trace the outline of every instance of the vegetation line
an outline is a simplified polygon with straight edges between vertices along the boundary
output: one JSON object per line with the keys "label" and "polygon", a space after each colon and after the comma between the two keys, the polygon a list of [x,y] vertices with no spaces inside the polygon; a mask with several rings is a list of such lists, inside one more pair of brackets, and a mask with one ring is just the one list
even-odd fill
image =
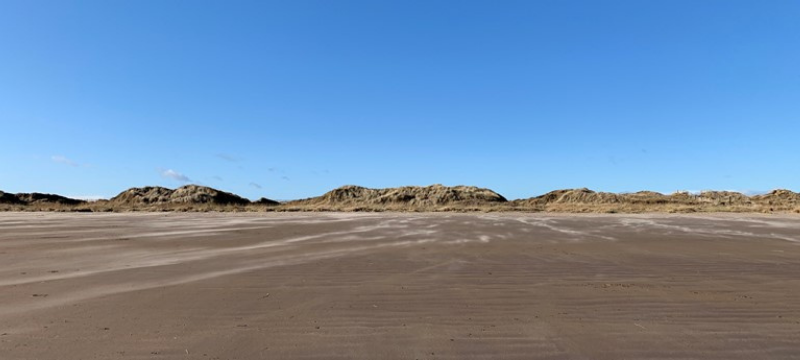
{"label": "vegetation line", "polygon": [[337,211],[352,212],[361,211],[376,212],[387,211],[410,212],[495,212],[502,211],[592,213],[633,213],[656,212],[680,213],[699,212],[787,212],[800,213],[800,194],[787,190],[776,190],[762,195],[748,196],[737,192],[719,191],[708,191],[697,194],[678,192],[669,195],[648,191],[621,194],[579,189],[556,190],[540,196],[510,201],[492,190],[470,186],[408,186],[395,188],[375,189],[349,185],[332,190],[320,196],[307,199],[279,202],[264,198],[252,201],[234,194],[203,186],[187,185],[176,189],[157,187],[131,188],[108,200],[86,201],[51,194],[31,193],[10,194],[0,191],[0,211],[120,212],[135,211],[177,211],[196,212],[219,211],[223,212],[260,211],[286,212],[301,211]]}

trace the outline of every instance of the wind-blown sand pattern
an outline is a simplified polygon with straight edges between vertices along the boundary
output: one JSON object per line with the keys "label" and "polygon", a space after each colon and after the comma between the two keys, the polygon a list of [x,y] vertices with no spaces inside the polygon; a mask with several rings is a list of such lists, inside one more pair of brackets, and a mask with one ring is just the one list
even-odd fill
{"label": "wind-blown sand pattern", "polygon": [[172,213],[83,214],[0,213],[0,359],[353,359],[800,359],[800,217],[790,215],[564,215],[509,213],[450,214],[272,213],[224,214]]}

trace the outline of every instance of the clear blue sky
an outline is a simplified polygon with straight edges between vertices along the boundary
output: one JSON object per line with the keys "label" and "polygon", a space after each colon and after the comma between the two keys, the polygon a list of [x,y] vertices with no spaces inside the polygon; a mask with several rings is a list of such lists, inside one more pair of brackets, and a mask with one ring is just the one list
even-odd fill
{"label": "clear blue sky", "polygon": [[111,196],[131,186],[199,183],[251,197],[286,199],[314,196],[344,184],[384,187],[404,185],[463,184],[492,188],[509,198],[529,197],[560,188],[583,187],[606,191],[726,189],[748,191],[800,187],[800,1],[676,1],[297,1],[58,1],[0,0],[0,189],[12,192],[51,192],[74,196]]}

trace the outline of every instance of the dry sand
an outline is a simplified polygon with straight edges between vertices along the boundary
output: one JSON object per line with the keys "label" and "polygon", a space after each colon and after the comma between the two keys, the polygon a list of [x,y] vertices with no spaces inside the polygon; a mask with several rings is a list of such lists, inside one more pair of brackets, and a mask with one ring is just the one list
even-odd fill
{"label": "dry sand", "polygon": [[0,359],[382,359],[800,359],[800,217],[787,215],[579,215],[511,214],[181,214],[103,214],[0,213]]}

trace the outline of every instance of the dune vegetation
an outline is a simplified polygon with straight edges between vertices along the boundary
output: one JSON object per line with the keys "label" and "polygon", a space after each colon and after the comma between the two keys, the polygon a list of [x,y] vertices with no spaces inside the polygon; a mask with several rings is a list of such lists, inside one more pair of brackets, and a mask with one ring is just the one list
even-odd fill
{"label": "dune vegetation", "polygon": [[529,212],[606,213],[635,213],[656,212],[679,213],[704,212],[780,212],[800,213],[800,194],[788,190],[778,189],[762,195],[748,196],[737,192],[721,191],[707,191],[699,193],[680,192],[665,194],[649,191],[630,193],[596,192],[585,188],[557,190],[532,198],[509,200],[493,190],[471,186],[447,186],[437,185],[377,189],[348,185],[330,191],[320,196],[292,201],[280,202],[265,198],[253,201],[231,193],[200,185],[188,185],[174,189],[159,187],[130,188],[107,200],[87,201],[52,194],[32,193],[7,193],[0,191],[0,210],[11,211],[115,212],[137,211],[226,212],[249,211],[338,211],[351,212],[358,211],[379,212],[386,211],[409,212],[489,212],[506,211]]}

